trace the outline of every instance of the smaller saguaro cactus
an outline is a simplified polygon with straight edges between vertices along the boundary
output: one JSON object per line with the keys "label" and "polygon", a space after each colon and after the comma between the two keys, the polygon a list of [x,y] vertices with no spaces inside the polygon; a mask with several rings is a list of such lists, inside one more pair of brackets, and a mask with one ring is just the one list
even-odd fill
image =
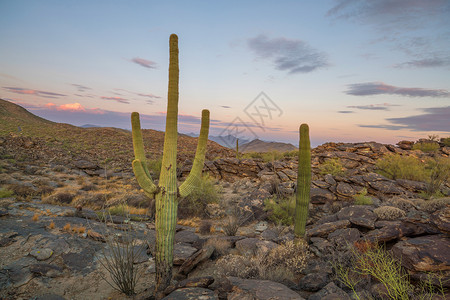
{"label": "smaller saguaro cactus", "polygon": [[239,141],[240,140],[236,139],[236,159],[239,159]]}
{"label": "smaller saguaro cactus", "polygon": [[311,154],[309,132],[309,128],[307,124],[302,124],[299,129],[300,137],[299,148],[298,165],[297,188],[295,212],[294,225],[294,232],[296,239],[304,238],[306,223],[308,215],[308,210],[310,199],[311,171]]}

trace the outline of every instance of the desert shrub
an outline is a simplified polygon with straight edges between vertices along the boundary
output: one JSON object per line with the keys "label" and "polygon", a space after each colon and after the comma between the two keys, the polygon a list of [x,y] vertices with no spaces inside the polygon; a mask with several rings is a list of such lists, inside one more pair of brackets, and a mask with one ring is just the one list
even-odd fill
{"label": "desert shrub", "polygon": [[[104,234],[107,247],[102,250],[103,257],[99,261],[109,274],[109,279],[101,273],[102,278],[111,286],[115,289],[122,292],[126,295],[131,296],[135,294],[135,288],[143,269],[142,265],[134,263],[144,250],[144,245],[139,245],[136,239],[132,238],[132,229],[131,225],[123,226],[123,232],[120,236],[112,234]],[[105,215],[104,220],[108,219]]]}
{"label": "desert shrub", "polygon": [[200,222],[199,231],[202,234],[209,234],[211,232],[212,222],[209,220],[203,220]]}
{"label": "desert shrub", "polygon": [[10,190],[17,196],[21,198],[25,198],[32,197],[35,195],[36,195],[36,191],[33,187],[26,185],[16,184],[12,184],[7,188]]}
{"label": "desert shrub", "polygon": [[437,150],[441,148],[440,147],[438,143],[434,141],[422,141],[424,142],[419,142],[415,143],[412,147],[413,150],[420,150],[423,152],[432,152]]}
{"label": "desert shrub", "polygon": [[390,179],[405,179],[419,181],[425,181],[427,177],[427,173],[425,169],[425,162],[416,157],[410,156],[403,156],[396,154],[391,154],[393,155],[388,155],[376,161],[375,165],[377,169],[376,172]]}
{"label": "desert shrub", "polygon": [[80,190],[87,191],[93,191],[98,190],[98,186],[91,183],[83,183],[80,189]]}
{"label": "desert shrub", "polygon": [[433,195],[440,191],[440,187],[449,180],[450,176],[450,159],[442,157],[437,157],[433,159],[428,159],[426,162],[426,170],[428,171],[429,175],[426,181],[427,185],[426,186],[426,191],[428,195]]}
{"label": "desert shrub", "polygon": [[211,246],[214,247],[215,251],[218,256],[223,256],[228,254],[228,252],[231,248],[231,243],[229,240],[221,238],[210,238],[212,239],[208,239],[204,246],[205,249],[207,246]]}
{"label": "desert shrub", "polygon": [[52,204],[70,204],[75,197],[76,193],[66,190],[61,190],[63,191],[58,191],[55,193],[45,197],[42,200],[42,202]]}
{"label": "desert shrub", "polygon": [[281,160],[284,156],[284,154],[280,152],[275,150],[276,151],[262,152],[248,152],[243,154],[242,157],[244,159],[260,159],[267,163],[268,162],[273,162],[277,160]]}
{"label": "desert shrub", "polygon": [[296,199],[295,196],[296,195],[288,197],[277,197],[266,199],[264,203],[265,207],[265,210],[269,213],[268,218],[273,222],[278,225],[284,225],[288,226],[293,224],[293,220],[294,216]]}
{"label": "desert shrub", "polygon": [[152,174],[153,178],[158,179],[159,179],[161,169],[162,165],[162,156],[155,159],[153,159],[147,160],[147,166],[150,171]]}
{"label": "desert shrub", "polygon": [[447,138],[441,138],[440,141],[444,146],[450,147],[450,137],[445,137]]}
{"label": "desert shrub", "polygon": [[39,195],[47,195],[53,193],[55,189],[53,187],[49,186],[42,186],[38,188],[37,193]]}
{"label": "desert shrub", "polygon": [[431,199],[433,200],[424,201],[422,200],[420,204],[419,203],[421,209],[425,210],[427,212],[432,213],[439,210],[443,209],[449,205],[450,205],[450,197],[445,197],[447,198]]}
{"label": "desert shrub", "polygon": [[229,276],[234,276],[242,278],[251,278],[271,280],[279,282],[292,281],[305,267],[309,257],[309,252],[306,243],[301,242],[297,243],[290,241],[267,252],[259,252],[254,256],[250,258],[239,255],[234,255],[230,254],[222,257],[218,260],[216,265],[220,275]]}
{"label": "desert shrub", "polygon": [[253,212],[251,210],[238,207],[239,206],[236,206],[229,208],[226,213],[227,215],[225,223],[224,221],[223,227],[224,233],[228,236],[235,236],[240,226],[241,226],[245,223],[253,216]]}
{"label": "desert shrub", "polygon": [[298,157],[298,150],[294,150],[290,151],[286,151],[282,153],[283,157],[289,159],[290,159]]}
{"label": "desert shrub", "polygon": [[219,200],[219,191],[215,184],[213,179],[207,175],[202,177],[199,187],[193,190],[186,198],[180,199],[179,204],[178,212],[180,217],[187,216],[205,216],[206,212],[206,206],[211,203],[217,203]]}
{"label": "desert shrub", "polygon": [[382,206],[375,209],[374,208],[374,213],[376,214],[379,219],[386,220],[397,220],[397,219],[405,217],[406,215],[405,211],[402,210],[398,208],[390,206]]}
{"label": "desert shrub", "polygon": [[105,206],[106,198],[103,193],[94,192],[90,192],[88,193],[84,193],[74,198],[72,204],[75,206],[79,206],[77,205],[83,206],[90,207],[94,209],[99,209]]}
{"label": "desert shrub", "polygon": [[332,159],[328,159],[324,161],[324,163],[319,166],[319,173],[323,175],[332,174],[330,175],[337,176],[342,176],[344,173],[345,169],[342,164],[339,158],[334,158]]}
{"label": "desert shrub", "polygon": [[355,201],[354,203],[357,205],[372,205],[373,203],[372,198],[369,196],[367,196],[367,190],[366,188],[362,188],[364,189],[354,196],[353,197]]}
{"label": "desert shrub", "polygon": [[4,198],[13,197],[11,196],[15,193],[13,191],[6,189],[0,188],[0,198]]}

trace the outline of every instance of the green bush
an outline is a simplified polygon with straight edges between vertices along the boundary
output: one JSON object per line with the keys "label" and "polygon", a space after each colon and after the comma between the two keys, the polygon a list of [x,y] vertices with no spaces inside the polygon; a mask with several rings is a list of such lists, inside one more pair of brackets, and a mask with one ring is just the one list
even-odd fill
{"label": "green bush", "polygon": [[345,170],[339,158],[332,158],[334,159],[329,159],[319,166],[319,173],[323,175],[332,174],[330,175],[337,176],[341,176],[344,174],[344,170]]}
{"label": "green bush", "polygon": [[288,197],[270,198],[265,200],[264,205],[265,203],[265,209],[269,214],[269,219],[273,222],[278,225],[284,225],[288,226],[293,225],[294,216],[296,199],[295,194],[294,196]]}
{"label": "green bush", "polygon": [[427,185],[427,191],[426,189],[427,194],[431,195],[440,194],[440,187],[449,180],[450,176],[450,158],[438,157],[434,159],[428,159],[426,162],[426,166],[425,168],[428,173],[428,177],[426,181]]}
{"label": "green bush", "polygon": [[198,188],[193,190],[189,196],[180,200],[178,212],[181,217],[194,216],[205,216],[205,211],[207,204],[214,203],[218,203],[220,196],[219,194],[220,190],[216,186],[214,180],[208,175],[204,175]]}
{"label": "green bush", "polygon": [[161,169],[162,165],[162,156],[160,157],[156,158],[158,159],[147,160],[147,166],[151,173],[153,178],[159,179]]}
{"label": "green bush", "polygon": [[425,163],[416,157],[410,156],[403,156],[396,154],[391,154],[393,155],[388,155],[376,161],[375,165],[377,169],[376,172],[388,178],[393,179],[405,179],[419,181],[426,181],[427,177],[427,173],[425,169]]}
{"label": "green bush", "polygon": [[265,162],[272,162],[277,160],[281,160],[284,156],[284,153],[282,153],[278,151],[271,151],[269,152],[252,152],[244,153],[242,156],[243,159],[247,158],[248,159],[260,159],[264,161]]}
{"label": "green bush", "polygon": [[440,147],[438,143],[433,141],[421,142],[415,143],[412,147],[413,150],[420,150],[423,152],[432,152],[437,150],[441,148]]}
{"label": "green bush", "polygon": [[448,138],[441,138],[440,141],[444,146],[450,147],[450,137],[446,137]]}
{"label": "green bush", "polygon": [[355,201],[355,203],[353,204],[360,205],[372,205],[373,203],[372,198],[369,196],[367,196],[367,190],[365,187],[363,190],[354,196],[353,197]]}
{"label": "green bush", "polygon": [[5,198],[12,197],[13,193],[13,191],[6,189],[2,189],[4,188],[0,189],[0,198]]}

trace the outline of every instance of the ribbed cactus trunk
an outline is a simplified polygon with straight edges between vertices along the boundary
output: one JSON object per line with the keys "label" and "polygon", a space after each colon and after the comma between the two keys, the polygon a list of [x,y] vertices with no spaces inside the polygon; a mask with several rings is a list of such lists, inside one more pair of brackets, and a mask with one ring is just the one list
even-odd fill
{"label": "ribbed cactus trunk", "polygon": [[309,128],[307,124],[302,124],[300,127],[300,139],[299,146],[298,167],[297,188],[295,212],[294,225],[294,233],[296,239],[304,238],[310,198],[311,172],[311,155],[309,133]]}
{"label": "ribbed cactus trunk", "polygon": [[179,74],[178,59],[178,37],[173,33],[170,37],[170,53],[168,99],[164,145],[161,171],[158,186],[153,183],[147,168],[139,117],[137,112],[132,113],[132,130],[135,159],[133,163],[133,169],[138,182],[146,194],[151,197],[155,197],[156,205],[155,225],[156,229],[156,253],[155,257],[156,271],[156,288],[155,295],[158,300],[164,296],[164,291],[170,283],[172,276],[174,239],[177,215],[178,196],[185,197],[197,186],[200,180],[204,163],[209,127],[209,110],[202,110],[202,121],[197,150],[192,169],[185,182],[178,189],[176,174],[177,140],[178,93]]}

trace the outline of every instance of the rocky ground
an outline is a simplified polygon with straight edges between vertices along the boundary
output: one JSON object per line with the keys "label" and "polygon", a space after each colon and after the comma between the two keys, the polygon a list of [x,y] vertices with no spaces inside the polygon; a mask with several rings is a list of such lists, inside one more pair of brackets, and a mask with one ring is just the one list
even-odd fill
{"label": "rocky ground", "polygon": [[[293,239],[292,228],[277,226],[268,222],[263,200],[279,194],[289,195],[294,193],[297,167],[296,159],[265,162],[260,160],[225,158],[210,160],[205,164],[205,172],[216,178],[222,189],[222,203],[208,205],[206,209],[211,230],[201,229],[203,222],[180,222],[176,233],[174,283],[167,291],[167,299],[354,299],[353,292],[338,279],[332,263],[348,264],[353,257],[349,245],[383,245],[402,265],[409,274],[413,283],[430,282],[438,287],[450,288],[450,203],[448,183],[440,188],[444,198],[425,200],[419,197],[426,187],[423,182],[397,179],[392,180],[375,173],[375,161],[390,152],[426,158],[429,154],[409,150],[410,145],[403,143],[399,147],[375,143],[341,144],[328,143],[313,150],[313,182],[304,259],[302,263],[302,270],[291,277],[282,277],[271,274],[252,273],[250,262]],[[155,234],[150,208],[147,204],[148,215],[114,216],[107,222],[102,221],[99,212],[106,202],[110,207],[124,200],[137,204],[149,201],[142,197],[131,173],[126,169],[105,170],[88,156],[81,159],[67,159],[64,155],[65,164],[61,165],[56,159],[47,163],[36,154],[35,159],[17,160],[11,145],[11,140],[5,138],[0,183],[3,187],[15,187],[15,194],[0,199],[0,299],[128,299],[125,295],[113,289],[102,277],[109,275],[101,261],[112,252],[113,244],[107,242],[112,236],[126,242],[130,235],[133,239],[134,265],[141,270],[134,299],[151,299],[154,285],[154,268],[153,257]],[[391,299],[383,295],[384,285],[370,276],[362,276],[356,287],[359,293],[366,292],[360,299]],[[242,223],[235,236],[228,236],[224,233],[229,213],[226,208],[235,206],[251,213]],[[321,174],[319,167],[331,158],[339,158],[345,170],[341,175]],[[354,197],[365,189],[372,205],[354,205]],[[34,142],[15,148],[18,154],[23,148],[30,153],[38,153],[43,145]],[[239,272],[231,268],[231,261],[243,256]],[[190,168],[188,159],[179,170],[180,180]],[[449,147],[441,147],[439,155],[448,159]],[[72,196],[66,199],[58,193],[63,191]]]}

